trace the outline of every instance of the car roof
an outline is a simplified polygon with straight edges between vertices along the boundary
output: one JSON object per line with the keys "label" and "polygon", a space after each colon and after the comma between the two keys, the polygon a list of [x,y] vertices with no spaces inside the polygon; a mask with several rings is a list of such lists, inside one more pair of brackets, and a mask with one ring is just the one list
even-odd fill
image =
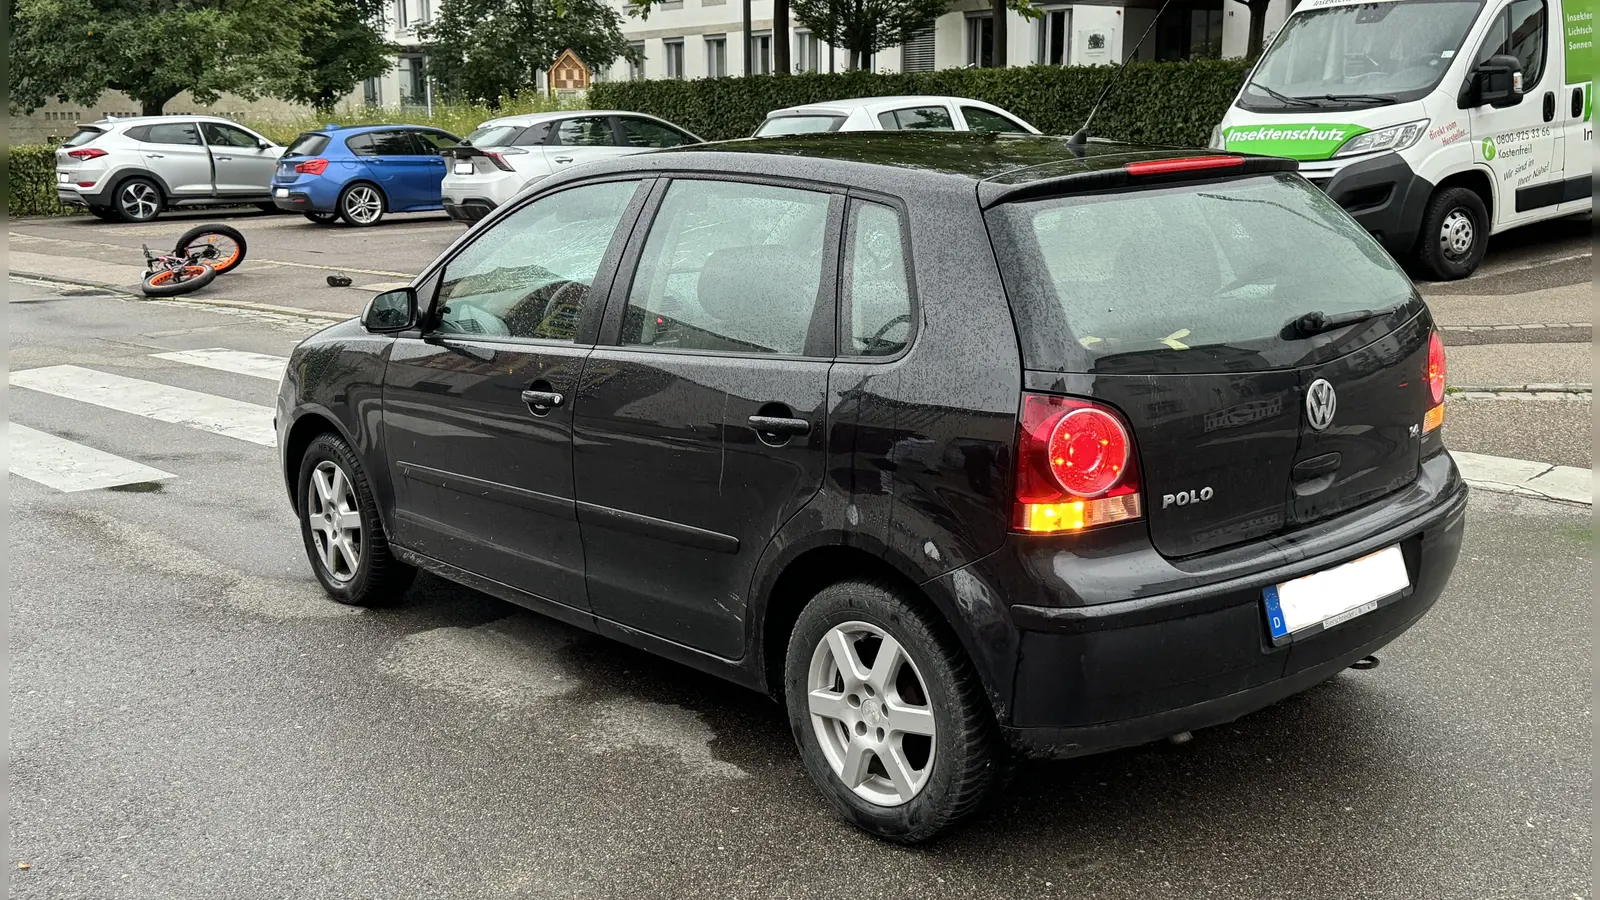
{"label": "car roof", "polygon": [[903,95],[853,98],[799,105],[774,110],[766,114],[768,118],[780,116],[814,114],[846,115],[857,110],[878,111],[882,108],[898,108],[911,105],[928,104],[944,105],[951,102],[980,104],[988,108],[989,104],[967,98],[931,95]]}
{"label": "car roof", "polygon": [[342,136],[351,136],[378,131],[389,131],[399,129],[445,131],[437,126],[409,123],[390,123],[382,124],[325,127],[309,130],[305,133],[331,134],[336,131]]}
{"label": "car roof", "polygon": [[569,110],[511,115],[487,120],[481,123],[478,128],[503,125],[524,126],[574,117],[615,116],[622,116],[651,119],[657,121],[667,121],[655,116],[635,111],[613,110]]}
{"label": "car roof", "polygon": [[118,127],[132,125],[168,122],[208,121],[236,125],[241,124],[223,116],[196,114],[172,114],[155,116],[112,116],[89,122],[81,122],[79,126],[108,127]]}
{"label": "car roof", "polygon": [[1062,191],[1068,181],[1108,188],[1128,177],[1124,167],[1130,163],[1201,156],[1238,158],[1239,165],[1215,172],[1219,176],[1296,171],[1299,165],[1292,160],[1206,150],[1157,147],[1096,140],[1074,146],[1067,137],[961,132],[876,132],[868,131],[735,140],[653,151],[587,164],[580,172],[659,171],[759,174],[810,180],[881,193],[942,185],[970,192],[976,186],[979,202],[986,207],[1005,200]]}

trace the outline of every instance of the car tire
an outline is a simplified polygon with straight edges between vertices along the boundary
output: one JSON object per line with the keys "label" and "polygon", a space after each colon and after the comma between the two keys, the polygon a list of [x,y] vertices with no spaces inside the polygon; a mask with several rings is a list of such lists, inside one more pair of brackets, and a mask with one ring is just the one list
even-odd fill
{"label": "car tire", "polygon": [[306,219],[315,224],[331,224],[339,220],[340,216],[338,212],[307,212],[303,214]]}
{"label": "car tire", "polygon": [[269,202],[255,204],[255,207],[260,211],[269,215],[279,215],[282,211],[275,203]]}
{"label": "car tire", "polygon": [[1425,212],[1415,254],[1416,260],[1424,277],[1442,281],[1457,280],[1469,276],[1480,264],[1486,252],[1490,228],[1488,211],[1481,197],[1477,192],[1465,187],[1451,187],[1438,192],[1431,198]]}
{"label": "car tire", "polygon": [[150,222],[158,218],[164,205],[164,199],[159,185],[151,179],[140,176],[135,176],[118,183],[112,198],[114,213],[119,221],[137,223]]}
{"label": "car tire", "polygon": [[304,545],[314,571],[326,592],[339,603],[360,606],[388,606],[399,601],[415,578],[415,569],[393,558],[367,477],[355,453],[339,435],[325,432],[313,439],[301,460],[297,482],[297,505]]}
{"label": "car tire", "polygon": [[348,225],[359,227],[367,227],[378,224],[383,218],[386,206],[386,200],[380,188],[368,182],[357,182],[345,187],[339,197],[337,207],[340,218]]}
{"label": "car tire", "polygon": [[[980,808],[1003,781],[1007,755],[975,669],[944,622],[893,584],[872,579],[837,582],[816,595],[800,613],[787,646],[784,682],[787,712],[803,763],[829,804],[847,821],[885,840],[906,845],[931,840]],[[878,671],[887,639],[900,650]],[[848,672],[838,662],[838,652],[854,653]],[[859,772],[854,786],[844,778]]]}
{"label": "car tire", "polygon": [[119,217],[114,209],[107,207],[88,207],[88,212],[94,217],[103,221],[113,222],[120,221]]}

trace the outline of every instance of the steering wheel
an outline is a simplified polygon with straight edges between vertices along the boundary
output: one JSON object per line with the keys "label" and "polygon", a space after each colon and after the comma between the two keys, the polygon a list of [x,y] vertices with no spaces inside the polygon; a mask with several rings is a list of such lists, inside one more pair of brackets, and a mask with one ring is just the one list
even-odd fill
{"label": "steering wheel", "polygon": [[864,341],[865,348],[869,350],[895,346],[895,342],[888,342],[883,340],[884,335],[892,328],[897,325],[910,323],[911,315],[907,313],[898,315],[888,321],[875,332],[871,337]]}
{"label": "steering wheel", "polygon": [[504,318],[510,330],[524,336],[531,336],[539,333],[554,313],[560,309],[572,291],[582,292],[588,290],[590,286],[574,280],[562,279],[543,285],[520,298],[509,307]]}

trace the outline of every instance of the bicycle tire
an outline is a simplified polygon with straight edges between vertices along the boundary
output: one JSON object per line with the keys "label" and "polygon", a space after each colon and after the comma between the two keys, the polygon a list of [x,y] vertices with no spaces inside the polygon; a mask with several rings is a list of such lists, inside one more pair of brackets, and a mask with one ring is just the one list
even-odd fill
{"label": "bicycle tire", "polygon": [[233,254],[215,259],[202,258],[197,261],[211,266],[218,275],[225,274],[238,267],[244,260],[247,250],[247,243],[245,237],[239,230],[225,224],[208,224],[195,227],[184,233],[178,240],[173,255],[188,257],[191,245],[204,242],[206,237],[222,238],[232,242],[236,248]]}
{"label": "bicycle tire", "polygon": [[142,283],[143,294],[150,297],[171,297],[190,293],[199,290],[214,281],[217,276],[216,270],[204,263],[184,266],[184,271],[191,274],[181,280],[175,280],[175,271],[166,269],[146,275]]}

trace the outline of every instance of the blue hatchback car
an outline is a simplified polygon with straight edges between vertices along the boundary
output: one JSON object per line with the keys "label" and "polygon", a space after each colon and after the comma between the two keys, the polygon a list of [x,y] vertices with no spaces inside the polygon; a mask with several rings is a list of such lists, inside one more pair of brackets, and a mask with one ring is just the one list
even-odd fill
{"label": "blue hatchback car", "polygon": [[302,213],[313,222],[328,223],[339,217],[352,226],[376,225],[386,213],[442,210],[441,182],[446,172],[446,161],[439,152],[461,143],[457,137],[439,129],[409,125],[381,125],[345,127],[330,124],[321,130],[300,134],[282,155],[272,181],[272,198],[278,208]]}

